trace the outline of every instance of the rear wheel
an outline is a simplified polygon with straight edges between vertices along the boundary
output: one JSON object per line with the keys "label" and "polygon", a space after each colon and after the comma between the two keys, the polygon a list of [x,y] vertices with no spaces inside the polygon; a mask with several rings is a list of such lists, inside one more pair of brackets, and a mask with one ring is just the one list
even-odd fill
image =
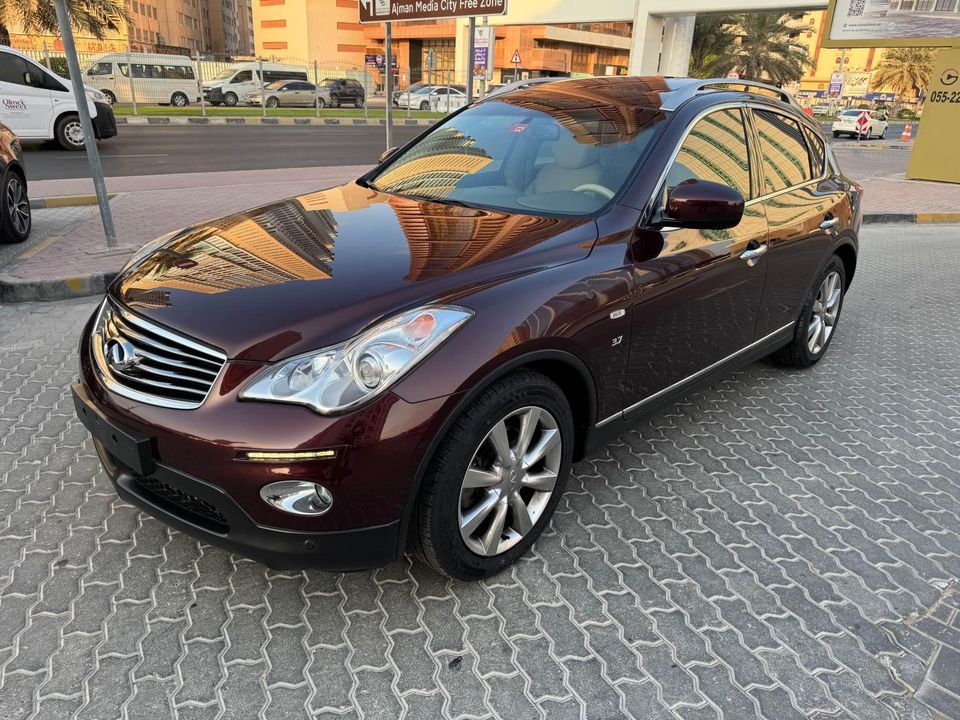
{"label": "rear wheel", "polygon": [[79,118],[76,114],[66,114],[58,119],[55,128],[55,138],[58,144],[63,148],[69,150],[78,151],[84,149],[84,136],[81,124]]}
{"label": "rear wheel", "polygon": [[238,102],[238,98],[236,94],[232,92],[229,92],[224,95],[224,99],[223,101],[226,106],[231,107],[236,106]]}
{"label": "rear wheel", "polygon": [[185,107],[189,104],[189,100],[185,94],[181,92],[175,92],[171,97],[170,104],[175,107]]}
{"label": "rear wheel", "polygon": [[0,241],[13,244],[25,241],[29,236],[32,224],[32,216],[24,180],[22,176],[15,170],[11,169],[7,175],[0,200],[0,212],[2,216],[0,220]]}
{"label": "rear wheel", "polygon": [[430,109],[430,105],[428,101],[422,101],[420,104],[420,110],[425,111],[426,111]]}
{"label": "rear wheel", "polygon": [[326,103],[325,102],[323,98],[319,97],[317,97],[315,101],[315,107],[319,109],[323,109],[324,108]]}
{"label": "rear wheel", "polygon": [[529,549],[548,524],[563,491],[571,466],[574,431],[572,411],[561,389],[547,377],[525,369],[497,380],[453,423],[434,456],[419,495],[416,522],[412,529],[414,546],[420,557],[443,574],[466,581],[491,576],[513,563]]}
{"label": "rear wheel", "polygon": [[822,358],[834,336],[838,324],[846,287],[845,268],[839,257],[833,255],[815,279],[794,329],[794,336],[790,343],[773,354],[772,359],[783,365],[802,368],[814,365]]}

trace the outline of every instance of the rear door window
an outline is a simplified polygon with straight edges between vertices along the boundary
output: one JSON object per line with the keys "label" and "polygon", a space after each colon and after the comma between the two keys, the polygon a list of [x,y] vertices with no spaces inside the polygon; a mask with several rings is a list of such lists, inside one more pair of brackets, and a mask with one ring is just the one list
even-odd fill
{"label": "rear door window", "polygon": [[749,154],[742,112],[738,109],[726,109],[711,113],[697,122],[685,139],[667,176],[666,192],[685,180],[694,179],[719,183],[729,186],[741,193],[746,200],[752,197]]}
{"label": "rear door window", "polygon": [[812,179],[810,158],[803,134],[797,121],[779,113],[765,110],[753,110],[760,141],[766,190],[767,193],[777,192],[806,182]]}
{"label": "rear door window", "polygon": [[805,125],[803,129],[805,135],[810,153],[811,170],[814,178],[818,178],[824,175],[825,171],[825,164],[826,158],[824,141]]}

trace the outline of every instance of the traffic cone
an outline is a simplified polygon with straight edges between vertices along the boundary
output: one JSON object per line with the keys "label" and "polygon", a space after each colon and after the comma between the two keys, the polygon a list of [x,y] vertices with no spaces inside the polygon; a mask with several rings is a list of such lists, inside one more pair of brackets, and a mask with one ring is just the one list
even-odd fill
{"label": "traffic cone", "polygon": [[904,142],[911,140],[912,136],[912,123],[907,123],[902,133],[900,140]]}

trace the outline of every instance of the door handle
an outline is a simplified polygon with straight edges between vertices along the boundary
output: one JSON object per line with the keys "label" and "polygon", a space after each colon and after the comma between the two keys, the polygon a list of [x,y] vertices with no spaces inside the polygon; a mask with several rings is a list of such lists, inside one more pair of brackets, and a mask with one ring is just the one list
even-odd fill
{"label": "door handle", "polygon": [[820,229],[825,230],[829,230],[836,226],[840,221],[839,217],[832,217],[824,220],[820,225]]}
{"label": "door handle", "polygon": [[768,245],[764,244],[760,244],[757,247],[748,249],[741,253],[739,257],[744,260],[751,261],[760,257],[767,252]]}

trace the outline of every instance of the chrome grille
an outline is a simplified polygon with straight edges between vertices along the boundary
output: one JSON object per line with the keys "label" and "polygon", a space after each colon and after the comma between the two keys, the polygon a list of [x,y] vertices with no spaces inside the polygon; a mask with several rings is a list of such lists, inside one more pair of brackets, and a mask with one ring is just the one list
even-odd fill
{"label": "chrome grille", "polygon": [[107,299],[101,308],[92,338],[92,348],[98,370],[107,387],[118,394],[150,404],[180,409],[194,409],[203,403],[226,361],[225,353],[183,336],[116,306]]}

